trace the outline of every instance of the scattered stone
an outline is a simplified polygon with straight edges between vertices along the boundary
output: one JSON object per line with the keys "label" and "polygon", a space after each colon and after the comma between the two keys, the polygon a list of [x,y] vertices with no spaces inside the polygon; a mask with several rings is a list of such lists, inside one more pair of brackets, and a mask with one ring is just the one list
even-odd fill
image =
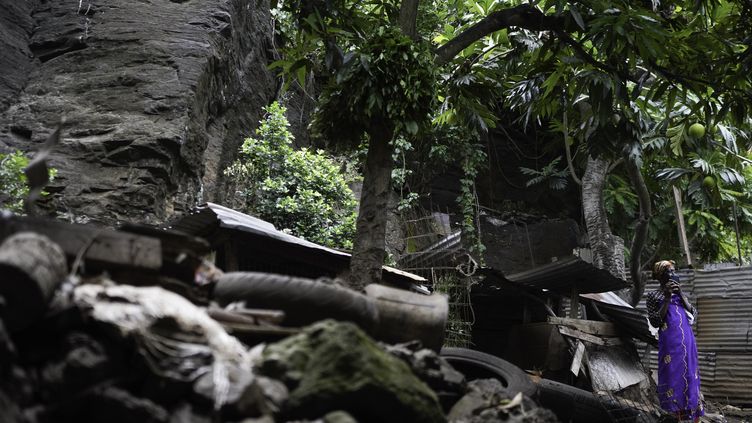
{"label": "scattered stone", "polygon": [[0,422],[7,423],[22,423],[22,415],[15,402],[10,398],[0,389]]}
{"label": "scattered stone", "polygon": [[168,423],[170,415],[164,408],[150,400],[137,397],[123,389],[111,386],[100,389],[94,389],[89,392],[74,399],[59,402],[49,406],[34,410],[26,415],[28,420],[40,423],[77,422],[140,423]]}
{"label": "scattered stone", "polygon": [[60,246],[44,236],[33,232],[19,232],[5,239],[0,246],[0,297],[3,303],[0,309],[0,315],[9,331],[13,332],[24,329],[34,322],[42,317],[55,290],[65,277],[67,273],[67,265],[66,258]]}
{"label": "scattered stone", "polygon": [[78,306],[88,310],[92,319],[115,329],[122,337],[136,340],[139,346],[138,351],[154,374],[169,381],[182,382],[193,382],[205,373],[212,376],[212,402],[217,410],[229,401],[230,393],[240,392],[248,382],[247,374],[237,369],[251,369],[252,363],[247,349],[234,337],[228,334],[221,325],[209,316],[204,309],[199,308],[183,297],[158,287],[136,287],[124,285],[81,285],[74,290],[74,301]]}
{"label": "scattered stone", "polygon": [[323,417],[323,423],[358,423],[350,414],[344,411],[339,410],[337,411],[331,412],[327,414]]}
{"label": "scattered stone", "polygon": [[414,374],[436,392],[445,411],[449,409],[465,392],[466,386],[465,376],[450,365],[447,361],[434,351],[426,348],[422,348],[420,342],[415,341],[406,343],[393,345],[382,345],[386,350],[409,365]]}
{"label": "scattered stone", "polygon": [[57,400],[67,398],[85,389],[102,381],[115,372],[112,366],[116,364],[106,354],[103,346],[89,335],[82,333],[72,333],[65,338],[66,352],[57,360],[49,363],[41,370],[41,380],[45,391],[49,392],[49,396]]}
{"label": "scattered stone", "polygon": [[170,416],[169,423],[213,423],[213,419],[209,416],[197,411],[192,405],[185,403],[181,404],[172,411]]}
{"label": "scattered stone", "polygon": [[414,375],[406,364],[385,352],[370,338],[353,324],[326,320],[307,327],[299,334],[268,346],[263,353],[263,361],[257,365],[260,373],[285,382],[290,390],[290,397],[282,411],[283,417],[292,419],[320,415],[339,410],[346,411],[360,422],[406,421],[417,422],[436,422],[444,419],[436,394]]}
{"label": "scattered stone", "polygon": [[497,379],[479,379],[468,383],[468,393],[453,406],[447,417],[448,422],[465,423],[491,423],[504,422],[527,423],[555,423],[559,420],[552,411],[539,407],[533,400],[520,393],[511,398],[509,393]]}

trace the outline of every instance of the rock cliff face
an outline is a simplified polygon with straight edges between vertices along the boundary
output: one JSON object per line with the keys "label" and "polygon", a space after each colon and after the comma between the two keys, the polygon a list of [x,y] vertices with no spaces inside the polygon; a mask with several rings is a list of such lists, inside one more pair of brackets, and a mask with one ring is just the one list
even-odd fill
{"label": "rock cliff face", "polygon": [[93,220],[111,224],[123,221],[159,223],[203,200],[216,200],[218,178],[223,167],[232,160],[244,137],[250,135],[261,117],[262,109],[274,96],[275,80],[266,67],[272,48],[268,0],[145,0],[131,3],[113,0],[40,0],[36,1],[0,0],[0,152],[11,149],[34,150],[55,127],[60,118],[66,119],[60,146],[56,149],[51,163],[60,173],[49,189],[56,194],[52,204],[59,212],[80,220]]}

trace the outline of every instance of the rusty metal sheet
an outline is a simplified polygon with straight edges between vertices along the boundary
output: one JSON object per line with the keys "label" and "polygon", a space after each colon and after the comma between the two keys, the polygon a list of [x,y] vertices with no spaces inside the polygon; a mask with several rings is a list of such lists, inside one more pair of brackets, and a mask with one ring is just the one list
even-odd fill
{"label": "rusty metal sheet", "polygon": [[698,348],[715,351],[723,351],[746,352],[752,354],[752,343],[750,339],[752,332],[752,297],[740,298],[702,298],[698,299],[697,338]]}
{"label": "rusty metal sheet", "polygon": [[746,297],[752,298],[752,267],[730,267],[713,270],[699,270],[695,272],[694,290],[697,297],[730,298]]}
{"label": "rusty metal sheet", "polygon": [[643,369],[638,360],[623,346],[593,346],[591,345],[587,347],[587,360],[591,375],[592,386],[595,391],[602,391],[615,392],[636,384],[641,382],[647,378],[647,374]]}
{"label": "rusty metal sheet", "polygon": [[579,293],[596,293],[612,291],[625,288],[628,286],[626,281],[615,277],[605,270],[599,269],[575,256],[560,259],[555,262],[543,265],[527,271],[506,275],[506,279],[527,287],[541,289],[547,289],[559,292],[569,293],[572,287],[576,287]]}
{"label": "rusty metal sheet", "polygon": [[706,377],[701,361],[701,388],[706,398],[716,400],[724,403],[739,404],[748,404],[752,403],[752,368],[752,354],[744,353],[718,352],[715,357],[714,370],[713,377]]}

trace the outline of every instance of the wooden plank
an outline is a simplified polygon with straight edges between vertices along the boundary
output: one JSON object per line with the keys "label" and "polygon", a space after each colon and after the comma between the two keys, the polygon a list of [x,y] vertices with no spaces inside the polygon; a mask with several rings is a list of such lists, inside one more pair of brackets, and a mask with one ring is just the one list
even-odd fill
{"label": "wooden plank", "polygon": [[564,326],[559,326],[559,332],[563,335],[572,337],[580,340],[585,341],[598,345],[607,346],[620,345],[624,342],[619,338],[607,337],[601,337],[585,333],[578,330],[569,328]]}
{"label": "wooden plank", "polygon": [[672,188],[675,205],[675,215],[678,223],[677,228],[681,246],[685,254],[685,258],[688,266],[692,267],[692,260],[686,233],[686,228],[683,216],[683,210],[681,198],[681,193],[675,185],[672,185]]}
{"label": "wooden plank", "polygon": [[162,267],[161,243],[158,239],[150,237],[122,232],[92,225],[77,225],[50,219],[22,217],[0,218],[0,240],[14,233],[25,231],[35,232],[44,235],[60,246],[70,260],[85,250],[84,260],[86,264],[158,270]]}
{"label": "wooden plank", "polygon": [[614,323],[589,320],[556,317],[552,316],[548,316],[548,322],[553,324],[567,326],[592,335],[609,336],[619,336],[620,334]]}
{"label": "wooden plank", "polygon": [[578,340],[570,370],[577,377],[580,371],[582,360],[584,356],[585,346],[582,341]]}
{"label": "wooden plank", "polygon": [[577,318],[579,315],[579,294],[577,286],[573,285],[571,289],[570,305],[569,318]]}

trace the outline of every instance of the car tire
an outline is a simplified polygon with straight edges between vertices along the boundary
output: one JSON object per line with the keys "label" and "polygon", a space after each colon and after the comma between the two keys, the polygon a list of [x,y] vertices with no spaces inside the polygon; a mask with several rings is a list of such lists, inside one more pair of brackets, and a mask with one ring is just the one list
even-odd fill
{"label": "car tire", "polygon": [[520,392],[528,396],[533,396],[536,392],[536,387],[530,380],[526,373],[518,367],[498,357],[482,352],[464,348],[450,347],[443,347],[440,354],[445,359],[457,370],[464,374],[468,380],[488,378],[494,378],[500,381],[505,388],[513,395]]}

